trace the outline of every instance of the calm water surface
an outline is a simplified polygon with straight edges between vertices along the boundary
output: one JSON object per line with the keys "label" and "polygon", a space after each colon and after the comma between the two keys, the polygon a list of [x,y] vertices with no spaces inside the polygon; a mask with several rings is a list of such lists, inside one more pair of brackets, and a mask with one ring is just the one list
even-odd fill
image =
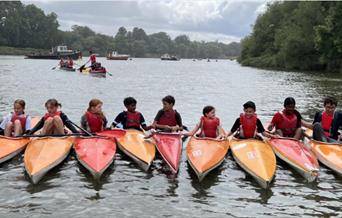
{"label": "calm water surface", "polygon": [[[179,175],[174,176],[169,173],[161,160],[157,159],[148,173],[144,173],[128,158],[122,154],[118,153],[114,162],[99,182],[94,181],[91,176],[77,161],[70,157],[61,165],[48,173],[38,185],[32,185],[25,174],[22,155],[0,166],[0,216],[23,217],[90,217],[95,216],[138,217],[241,217],[270,216],[287,217],[291,216],[310,217],[334,216],[342,218],[342,179],[323,166],[318,181],[308,185],[304,179],[283,163],[278,163],[275,180],[269,190],[262,190],[255,181],[237,166],[229,152],[222,166],[210,173],[200,184],[187,162],[185,153],[186,143],[184,143]],[[55,60],[28,60],[18,56],[0,56],[0,115],[4,115],[11,111],[13,101],[19,97],[27,101],[27,112],[32,115],[42,115],[45,111],[43,105],[48,98],[57,98],[63,105],[62,110],[77,123],[91,98],[100,98],[104,103],[103,109],[108,119],[112,120],[124,107],[122,101],[124,97],[133,96],[138,100],[138,110],[142,112],[148,122],[152,122],[156,113],[161,107],[161,97],[172,93],[176,99],[176,108],[182,116],[184,124],[192,128],[200,118],[203,107],[209,104],[215,106],[224,128],[229,129],[241,111],[243,102],[252,100],[256,103],[258,116],[263,122],[267,122],[275,112],[281,109],[284,98],[292,95],[297,101],[298,110],[307,118],[311,120],[316,110],[322,108],[321,99],[328,94],[333,94],[342,100],[342,76],[338,74],[305,73],[270,71],[242,67],[234,61],[222,60],[215,62],[184,60],[176,62],[161,61],[157,59],[134,59],[130,61],[109,61],[100,58],[101,63],[114,75],[101,78],[82,75],[76,72],[68,72],[50,69],[57,64]]]}

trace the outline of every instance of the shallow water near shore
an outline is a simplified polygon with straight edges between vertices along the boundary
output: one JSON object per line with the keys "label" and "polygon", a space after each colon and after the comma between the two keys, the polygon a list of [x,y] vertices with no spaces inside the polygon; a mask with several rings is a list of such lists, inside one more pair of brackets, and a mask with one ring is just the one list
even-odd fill
{"label": "shallow water near shore", "polygon": [[[36,185],[31,184],[25,172],[22,155],[0,165],[0,217],[91,217],[95,216],[104,217],[112,216],[129,217],[254,217],[285,217],[296,216],[305,217],[342,217],[342,179],[321,165],[319,179],[310,184],[283,162],[277,160],[277,168],[276,175],[270,189],[264,190],[235,163],[230,152],[221,166],[213,171],[200,183],[186,160],[186,141],[183,145],[183,150],[179,173],[173,176],[159,157],[155,160],[149,172],[143,172],[127,157],[118,151],[115,161],[104,174],[100,181],[94,181],[89,173],[70,154],[65,162],[50,172]],[[151,123],[158,110],[162,107],[161,98],[171,93],[176,99],[175,109],[181,114],[185,125],[191,128],[198,122],[204,105],[212,105],[216,107],[216,113],[225,129],[230,129],[246,101],[251,100],[256,103],[258,117],[265,123],[270,120],[273,114],[282,108],[283,100],[290,95],[296,99],[298,110],[309,120],[313,118],[314,113],[322,108],[322,99],[327,95],[334,94],[340,101],[342,96],[342,74],[333,74],[269,71],[240,66],[237,62],[226,60],[199,61],[183,60],[173,62],[156,59],[134,59],[130,61],[108,61],[99,57],[100,61],[112,75],[105,78],[94,77],[78,73],[51,69],[58,64],[56,60],[33,60],[25,59],[21,56],[0,56],[0,115],[5,115],[12,110],[13,101],[19,97],[27,102],[26,112],[33,116],[40,116],[45,112],[44,103],[49,98],[57,98],[62,104],[62,109],[74,122],[78,123],[91,98],[99,98],[104,102],[103,109],[110,122],[123,109],[123,97],[132,96],[138,100],[137,110],[143,113],[147,122]]]}

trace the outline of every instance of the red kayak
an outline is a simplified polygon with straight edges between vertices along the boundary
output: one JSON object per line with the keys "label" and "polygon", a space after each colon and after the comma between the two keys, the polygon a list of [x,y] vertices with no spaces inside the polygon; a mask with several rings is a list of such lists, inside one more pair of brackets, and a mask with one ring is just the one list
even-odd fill
{"label": "red kayak", "polygon": [[152,135],[155,142],[157,149],[170,168],[173,173],[177,173],[178,172],[181,153],[182,149],[182,145],[181,134],[175,133],[156,133]]}
{"label": "red kayak", "polygon": [[268,142],[272,147],[277,156],[281,159],[286,162],[305,178],[310,182],[314,181],[318,177],[319,166],[318,162],[314,154],[301,142],[295,139],[289,138],[280,138],[278,139],[270,139]]}
{"label": "red kayak", "polygon": [[108,137],[113,139],[117,139],[122,137],[125,136],[126,132],[125,130],[121,129],[112,129],[110,130],[105,130],[101,132],[97,132],[96,135]]}
{"label": "red kayak", "polygon": [[101,177],[102,173],[106,170],[113,161],[116,151],[116,146],[115,141],[109,138],[98,137],[80,137],[75,140],[74,146],[75,152],[76,150],[77,157],[81,164],[90,171],[93,176],[97,179]]}

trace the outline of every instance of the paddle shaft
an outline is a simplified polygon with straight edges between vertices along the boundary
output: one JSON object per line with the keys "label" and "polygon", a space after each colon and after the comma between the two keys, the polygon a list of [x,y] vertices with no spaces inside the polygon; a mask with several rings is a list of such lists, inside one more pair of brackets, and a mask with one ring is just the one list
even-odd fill
{"label": "paddle shaft", "polygon": [[70,120],[69,121],[69,122],[79,129],[83,131],[85,133],[90,136],[92,136],[94,135],[83,128],[79,126]]}

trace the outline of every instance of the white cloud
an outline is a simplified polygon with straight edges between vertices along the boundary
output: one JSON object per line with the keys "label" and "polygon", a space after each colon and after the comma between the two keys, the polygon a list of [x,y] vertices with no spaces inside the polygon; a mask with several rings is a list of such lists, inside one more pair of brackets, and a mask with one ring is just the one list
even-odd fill
{"label": "white cloud", "polygon": [[239,41],[243,37],[249,34],[256,17],[266,9],[266,0],[258,1],[200,0],[163,0],[159,1],[149,0],[115,1],[46,1],[42,1],[24,2],[27,3],[33,3],[48,13],[55,12],[58,16],[58,20],[62,30],[70,30],[71,25],[83,25],[88,26],[94,30],[94,31],[110,35],[114,35],[120,26],[124,26],[129,30],[135,27],[143,28],[148,34],[163,31],[168,33],[174,38],[176,33],[188,35],[193,40],[203,40],[207,41],[216,40],[223,42]]}

